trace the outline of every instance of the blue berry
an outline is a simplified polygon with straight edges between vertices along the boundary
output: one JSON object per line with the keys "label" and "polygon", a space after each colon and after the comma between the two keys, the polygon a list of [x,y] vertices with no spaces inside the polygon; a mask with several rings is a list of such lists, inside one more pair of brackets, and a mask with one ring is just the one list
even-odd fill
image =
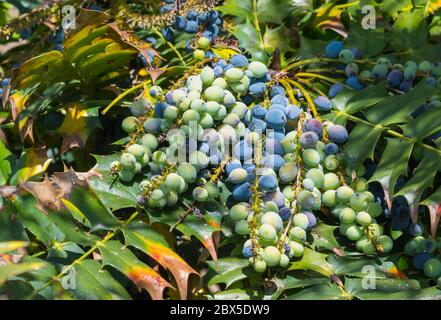
{"label": "blue berry", "polygon": [[328,58],[330,58],[334,59],[339,57],[339,54],[342,49],[343,51],[343,42],[341,41],[331,41],[326,47],[325,51]]}
{"label": "blue berry", "polygon": [[208,38],[210,41],[211,43],[213,40],[213,34],[209,31],[204,31],[201,36],[204,37]]}
{"label": "blue berry", "polygon": [[263,132],[266,130],[267,126],[267,125],[263,120],[259,119],[253,119],[249,124],[249,129],[252,131],[259,132]]}
{"label": "blue berry", "polygon": [[247,67],[249,63],[247,57],[241,54],[236,54],[231,57],[230,62],[233,66],[241,68],[246,67]]}
{"label": "blue berry", "polygon": [[282,94],[278,94],[271,98],[271,104],[279,104],[285,106],[287,106],[289,102],[289,100]]}
{"label": "blue berry", "polygon": [[275,96],[281,94],[281,95],[285,95],[285,91],[284,87],[277,85],[271,87],[271,92],[270,90],[269,96],[271,99]]}
{"label": "blue berry", "polygon": [[265,147],[267,151],[268,152],[274,154],[278,154],[282,156],[284,155],[284,151],[282,146],[279,140],[272,138],[267,138],[265,142]]}
{"label": "blue berry", "polygon": [[283,222],[284,220],[284,222],[288,221],[292,213],[290,208],[284,207],[282,207],[278,212]]}
{"label": "blue berry", "polygon": [[165,5],[161,7],[160,6],[160,11],[161,13],[165,13],[173,10],[173,6],[171,5]]}
{"label": "blue berry", "polygon": [[346,80],[346,84],[350,87],[356,90],[360,90],[363,89],[363,85],[360,81],[358,77],[350,77]]}
{"label": "blue berry", "polygon": [[216,21],[216,20],[219,16],[219,12],[217,10],[213,10],[209,12],[208,13],[208,17],[207,17],[209,22],[213,22],[212,23]]}
{"label": "blue berry", "polygon": [[214,22],[214,24],[219,25],[217,26],[221,27],[223,23],[223,19],[219,17],[220,18],[217,18]]}
{"label": "blue berry", "polygon": [[148,37],[144,40],[147,42],[153,44],[151,45],[155,45],[157,42],[157,41],[154,37]]}
{"label": "blue berry", "polygon": [[340,125],[332,125],[327,128],[327,132],[331,141],[335,143],[340,144],[346,142],[348,138],[348,133],[345,127],[344,127]]}
{"label": "blue berry", "polygon": [[219,33],[219,28],[216,24],[212,24],[205,29],[210,32],[215,36],[217,36]]}
{"label": "blue berry", "polygon": [[197,20],[198,16],[198,13],[197,12],[193,10],[189,10],[187,15],[187,19],[190,20]]}
{"label": "blue berry", "polygon": [[208,20],[208,14],[205,12],[204,12],[200,14],[198,18],[198,21],[199,23],[204,25],[207,24]]}
{"label": "blue berry", "polygon": [[358,48],[351,48],[350,50],[353,52],[355,59],[359,60],[360,59],[362,58],[362,53],[360,49]]}
{"label": "blue berry", "polygon": [[285,126],[286,122],[286,117],[285,113],[277,109],[271,109],[273,110],[269,110],[265,117],[268,127],[275,129],[283,128]]}
{"label": "blue berry", "polygon": [[272,175],[264,175],[266,176],[261,176],[258,180],[258,186],[261,191],[270,192],[277,190],[278,184],[277,178]]}
{"label": "blue berry", "polygon": [[173,42],[174,40],[174,35],[173,30],[169,27],[163,27],[161,31],[162,35],[165,39],[165,40],[169,42]]}
{"label": "blue berry", "polygon": [[297,120],[299,117],[301,113],[301,109],[297,106],[289,104],[285,109],[285,114],[288,120]]}
{"label": "blue berry", "polygon": [[324,151],[326,155],[336,155],[338,153],[339,149],[339,148],[336,144],[331,142],[325,145],[323,151]]}
{"label": "blue berry", "polygon": [[235,200],[241,202],[247,202],[250,198],[252,194],[251,188],[251,184],[249,182],[245,182],[241,184],[236,186],[233,190],[232,195]]}
{"label": "blue berry", "polygon": [[387,79],[389,86],[395,88],[399,86],[401,82],[403,77],[403,73],[399,70],[395,69],[388,74]]}
{"label": "blue berry", "polygon": [[320,137],[322,136],[323,128],[323,127],[322,123],[318,120],[314,118],[310,118],[312,119],[308,119],[305,124],[305,131],[309,131],[314,132]]}
{"label": "blue berry", "polygon": [[225,168],[227,175],[228,175],[235,169],[242,168],[241,162],[237,159],[233,159],[232,161],[227,164]]}
{"label": "blue berry", "polygon": [[258,104],[256,106],[255,104],[251,111],[252,116],[255,118],[259,119],[263,119],[267,113],[267,109],[262,106]]}
{"label": "blue berry", "polygon": [[417,270],[423,270],[424,264],[429,260],[433,258],[433,255],[426,253],[422,253],[415,255],[412,260],[412,262],[414,266]]}
{"label": "blue berry", "polygon": [[309,222],[308,229],[312,229],[317,223],[317,219],[315,215],[312,212],[306,211],[304,212],[303,212],[307,217]]}
{"label": "blue berry", "polygon": [[253,152],[253,148],[244,140],[243,140],[239,142],[234,146],[233,152],[236,158],[240,159],[241,160],[246,160],[251,158]]}
{"label": "blue berry", "polygon": [[316,145],[319,139],[318,135],[314,132],[303,132],[300,137],[300,142],[303,148],[314,148]]}
{"label": "blue berry", "polygon": [[330,100],[327,97],[323,96],[318,96],[318,97],[314,99],[314,103],[320,111],[330,111],[332,108],[332,104]]}
{"label": "blue berry", "polygon": [[285,162],[285,160],[280,155],[276,154],[271,154],[266,157],[265,162],[266,167],[268,167],[272,168],[276,171],[278,171],[282,166]]}
{"label": "blue berry", "polygon": [[262,97],[265,92],[266,89],[266,85],[263,83],[260,82],[252,84],[249,88],[249,91],[252,96],[257,98]]}
{"label": "blue berry", "polygon": [[198,32],[198,30],[199,26],[197,22],[192,20],[189,20],[186,25],[184,30],[185,30],[186,33],[194,34]]}
{"label": "blue berry", "polygon": [[401,90],[401,91],[406,93],[410,91],[412,89],[413,85],[413,80],[403,80],[401,84],[400,85],[399,90]]}
{"label": "blue berry", "polygon": [[243,248],[242,253],[245,258],[249,258],[253,256],[253,252],[251,247],[249,246],[247,246]]}
{"label": "blue berry", "polygon": [[339,83],[332,85],[329,90],[328,95],[330,98],[334,98],[336,96],[344,89],[344,85],[340,83]]}
{"label": "blue berry", "polygon": [[186,18],[181,16],[176,16],[173,23],[173,27],[177,30],[181,31],[185,29],[187,24],[187,22]]}

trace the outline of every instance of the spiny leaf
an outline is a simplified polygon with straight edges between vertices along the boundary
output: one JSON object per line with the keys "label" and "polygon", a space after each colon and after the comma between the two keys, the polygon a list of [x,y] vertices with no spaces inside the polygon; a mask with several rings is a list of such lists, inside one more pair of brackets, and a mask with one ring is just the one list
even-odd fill
{"label": "spiny leaf", "polygon": [[140,222],[141,223],[135,223],[129,226],[129,228],[123,229],[123,231],[127,245],[133,246],[149,255],[172,273],[177,283],[180,293],[181,299],[185,300],[187,296],[188,279],[191,273],[198,274],[195,270],[188,265],[180,256],[170,249],[167,243],[160,234],[151,229],[146,225]]}
{"label": "spiny leaf", "polygon": [[108,265],[114,267],[128,277],[140,289],[146,289],[154,300],[162,300],[163,292],[166,287],[173,287],[158,274],[147,265],[138,260],[134,254],[128,249],[123,247],[123,245],[117,241],[111,240],[100,246],[99,249],[103,259],[103,264],[104,266]]}
{"label": "spiny leaf", "polygon": [[47,157],[45,149],[28,148],[30,149],[26,149],[16,164],[14,168],[14,173],[11,179],[11,184],[15,185],[15,184],[29,180],[29,179],[46,171],[48,167],[52,160]]}
{"label": "spiny leaf", "polygon": [[91,108],[87,109],[82,106],[77,104],[67,108],[65,117],[62,124],[57,131],[63,135],[63,142],[59,153],[64,153],[68,150],[75,147],[84,148],[86,142],[89,136],[94,129],[101,127],[98,115],[98,108]]}
{"label": "spiny leaf", "polygon": [[321,253],[315,251],[306,247],[305,248],[304,253],[300,261],[293,262],[289,268],[289,270],[310,270],[315,271],[327,277],[330,277],[335,273],[332,265],[328,263],[326,259],[327,259],[328,255]]}
{"label": "spiny leaf", "polygon": [[227,288],[236,282],[249,277],[256,276],[257,274],[249,265],[248,259],[242,259],[234,257],[228,257],[217,260],[217,262],[207,261],[207,263],[212,270],[217,274],[211,278],[208,283],[209,286],[220,283],[225,283]]}

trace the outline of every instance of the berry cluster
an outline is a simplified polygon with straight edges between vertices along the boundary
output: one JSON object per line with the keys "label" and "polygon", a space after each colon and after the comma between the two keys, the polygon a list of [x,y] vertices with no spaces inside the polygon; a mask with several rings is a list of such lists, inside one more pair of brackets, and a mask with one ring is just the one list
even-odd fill
{"label": "berry cluster", "polygon": [[441,248],[441,238],[437,238],[436,240],[430,238],[426,238],[422,236],[416,236],[407,243],[405,247],[405,253],[413,257],[412,262],[413,266],[418,270],[422,270],[427,278],[437,279],[437,283],[440,288],[441,286],[441,262],[437,253]]}

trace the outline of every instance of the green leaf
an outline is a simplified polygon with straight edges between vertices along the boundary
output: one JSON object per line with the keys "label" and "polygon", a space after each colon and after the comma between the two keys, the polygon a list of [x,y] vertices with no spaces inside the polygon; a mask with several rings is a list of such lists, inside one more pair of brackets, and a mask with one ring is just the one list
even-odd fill
{"label": "green leaf", "polygon": [[18,275],[34,270],[43,268],[46,264],[42,262],[35,262],[31,263],[7,263],[4,265],[0,265],[0,286],[6,281],[11,278]]}
{"label": "green leaf", "polygon": [[349,300],[353,297],[342,289],[342,288],[332,283],[330,284],[321,284],[310,287],[303,290],[298,293],[291,295],[286,299],[290,300]]}
{"label": "green leaf", "polygon": [[384,129],[383,127],[379,126],[373,127],[369,125],[363,123],[359,123],[351,132],[349,136],[349,140],[345,147],[344,152],[348,159],[350,166],[355,169],[359,168],[363,163],[363,161],[367,158],[373,159],[375,147]]}
{"label": "green leaf", "polygon": [[414,145],[403,140],[391,138],[387,140],[387,144],[375,173],[371,178],[370,181],[378,181],[388,193],[393,194],[395,190],[395,185],[399,177],[404,174],[407,174],[408,164],[412,151]]}
{"label": "green leaf", "polygon": [[248,20],[246,23],[239,25],[235,26],[233,30],[233,35],[238,39],[240,48],[243,48],[252,54],[264,50],[263,44],[260,41],[261,36],[259,33],[251,23]]}
{"label": "green leaf", "polygon": [[306,247],[305,248],[304,253],[300,261],[293,262],[288,270],[311,270],[319,273],[327,277],[329,277],[334,274],[334,270],[332,265],[328,263],[326,259],[327,259],[328,255],[326,254],[320,253]]}
{"label": "green leaf", "polygon": [[371,86],[366,88],[361,91],[351,91],[348,98],[344,95],[339,94],[334,100],[337,104],[343,104],[344,106],[343,110],[349,114],[354,114],[360,111],[365,110],[371,107],[384,100],[389,94],[386,89],[383,82],[377,85]]}
{"label": "green leaf", "polygon": [[270,0],[258,0],[256,9],[258,18],[257,18],[260,23],[266,23],[281,24],[285,18],[289,16],[294,8],[294,4],[292,0],[280,0],[276,1]]}
{"label": "green leaf", "polygon": [[99,177],[95,176],[91,178],[89,182],[91,187],[105,206],[110,208],[113,210],[118,210],[124,208],[129,208],[138,206],[137,196],[139,192],[138,184],[134,184],[130,186],[124,184],[113,176],[109,176],[108,174],[104,174],[103,177]]}
{"label": "green leaf", "polygon": [[426,81],[420,81],[409,93],[390,97],[384,100],[372,107],[367,111],[363,112],[369,121],[375,123],[380,123],[385,126],[397,123],[407,123],[410,117],[409,115],[414,111],[435,93],[436,89],[426,84]]}
{"label": "green leaf", "polygon": [[278,299],[283,292],[291,289],[304,288],[315,285],[320,284],[329,283],[330,279],[322,277],[317,278],[309,274],[307,274],[302,277],[295,277],[291,275],[287,275],[283,278],[276,278],[272,280],[275,284],[277,288],[275,292],[269,296],[269,299],[274,300]]}
{"label": "green leaf", "polygon": [[222,6],[218,7],[218,9],[224,13],[224,14],[236,16],[242,18],[243,20],[252,19],[252,0],[226,0]]}
{"label": "green leaf", "polygon": [[324,223],[319,223],[311,232],[314,239],[313,246],[314,249],[319,249],[323,248],[334,251],[338,254],[343,254],[339,244],[335,238],[334,231],[339,227],[335,226],[331,226]]}
{"label": "green leaf", "polygon": [[386,39],[384,30],[384,26],[380,25],[376,25],[375,29],[367,29],[363,28],[361,21],[365,17],[361,14],[359,14],[349,21],[349,29],[347,43],[348,47],[354,47],[360,49],[363,54],[363,58],[373,57],[378,55],[382,53],[386,45]]}
{"label": "green leaf", "polygon": [[208,283],[209,286],[220,283],[225,283],[227,288],[231,286],[235,282],[257,275],[257,273],[251,268],[249,264],[248,259],[244,259],[233,257],[228,257],[217,260],[217,262],[207,261],[207,263],[211,269],[218,273],[210,279]]}
{"label": "green leaf", "polygon": [[86,300],[127,300],[131,298],[122,285],[112,277],[108,271],[102,269],[100,263],[94,260],[86,259],[75,265],[73,271],[65,276],[66,282],[74,288],[68,290],[73,293],[77,299]]}
{"label": "green leaf", "polygon": [[400,49],[417,48],[422,46],[427,43],[427,24],[425,15],[423,7],[420,9],[415,9],[411,11],[401,12],[396,19],[393,25],[391,33],[392,44],[395,49]]}
{"label": "green leaf", "polygon": [[253,300],[260,299],[262,298],[262,294],[254,290],[246,289],[233,289],[229,290],[223,291],[213,294],[212,296],[207,296],[211,300]]}

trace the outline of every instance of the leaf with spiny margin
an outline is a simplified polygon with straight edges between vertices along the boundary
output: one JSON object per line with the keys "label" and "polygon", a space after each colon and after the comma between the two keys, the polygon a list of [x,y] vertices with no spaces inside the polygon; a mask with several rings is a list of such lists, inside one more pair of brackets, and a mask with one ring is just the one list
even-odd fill
{"label": "leaf with spiny margin", "polygon": [[419,8],[408,11],[404,11],[399,14],[396,19],[392,27],[391,34],[391,38],[392,48],[400,50],[400,49],[417,48],[422,46],[427,43],[427,23],[425,14],[423,8]]}
{"label": "leaf with spiny margin", "polygon": [[441,108],[433,108],[435,109],[428,110],[408,124],[401,126],[404,135],[408,137],[419,138],[417,139],[422,139],[435,133],[441,131]]}
{"label": "leaf with spiny margin", "polygon": [[[353,114],[371,107],[382,101],[389,96],[389,94],[386,89],[384,83],[379,84],[374,86],[370,86],[360,91],[352,90],[350,94],[343,95],[339,94],[338,96],[333,99],[333,101],[337,100],[342,102],[340,103],[344,105],[344,108],[342,110],[349,114]],[[346,96],[350,97],[346,100]]]}
{"label": "leaf with spiny margin", "polygon": [[359,299],[366,300],[409,300],[432,299],[441,298],[441,291],[434,287],[421,289],[420,283],[416,280],[412,279],[405,280],[401,279],[375,279],[375,288],[364,288],[365,282],[361,279],[345,278],[345,287],[351,294]]}
{"label": "leaf with spiny margin", "polygon": [[334,231],[339,227],[325,224],[326,223],[320,223],[314,227],[311,233],[314,239],[314,241],[312,244],[313,249],[318,249],[323,248],[334,251],[338,255],[344,255],[344,253],[336,239],[334,235]]}
{"label": "leaf with spiny margin", "polygon": [[94,176],[89,181],[90,186],[95,192],[105,206],[110,208],[113,210],[118,210],[124,208],[132,208],[138,206],[137,195],[140,193],[139,184],[137,183],[130,185],[125,184],[118,179],[114,176],[105,173],[102,177]]}
{"label": "leaf with spiny margin", "polygon": [[399,123],[406,123],[410,121],[410,114],[414,111],[434,94],[438,90],[428,85],[425,81],[421,81],[408,93],[390,97],[383,100],[368,110],[363,112],[369,121],[373,123],[380,123],[384,126]]}
{"label": "leaf with spiny margin", "polygon": [[[421,196],[425,189],[432,186],[433,181],[435,177],[435,173],[441,168],[441,154],[436,151],[426,150],[423,158],[414,171],[412,176],[397,194],[405,197],[409,205],[411,213],[411,216],[413,223],[417,223],[418,211],[418,207]],[[431,171],[430,175],[427,171],[429,167]]]}
{"label": "leaf with spiny margin", "polygon": [[[213,238],[213,233],[222,229],[213,226],[209,222],[205,216],[201,218],[196,216],[191,212],[184,220],[176,226],[176,229],[188,237],[194,236],[201,242],[208,251],[214,261],[217,261],[217,256],[215,244]],[[157,222],[166,224],[173,227],[183,214],[187,211],[181,208],[170,212],[159,212],[150,210],[148,211],[152,224]]]}
{"label": "leaf with spiny margin", "polygon": [[43,268],[46,264],[47,263],[41,262],[33,262],[25,263],[27,262],[18,263],[14,263],[10,262],[5,264],[0,264],[0,286],[4,284],[7,280],[18,275],[34,270]]}
{"label": "leaf with spiny margin", "polygon": [[245,20],[248,19],[253,19],[252,14],[252,1],[250,0],[226,0],[222,6],[218,7],[218,9],[227,15],[231,15],[239,17]]}
{"label": "leaf with spiny margin", "polygon": [[46,246],[49,247],[58,242],[63,241],[64,237],[63,233],[51,220],[47,215],[38,209],[36,205],[37,201],[30,193],[22,193],[13,198],[11,202],[17,213],[16,219],[40,241]]}
{"label": "leaf with spiny margin", "polygon": [[233,283],[250,277],[257,276],[257,273],[251,268],[249,264],[248,259],[233,257],[227,257],[216,260],[218,262],[211,261],[207,261],[207,263],[211,269],[215,272],[215,275],[209,280],[208,285],[209,286],[220,283],[224,283],[226,286],[226,288],[230,287]]}
{"label": "leaf with spiny margin", "polygon": [[92,131],[98,128],[101,128],[101,124],[99,120],[98,113],[99,107],[91,108],[86,108],[79,104],[75,104],[68,107],[66,111],[66,115],[61,125],[56,131],[63,136],[63,142],[60,148],[60,153],[63,154],[69,149],[77,147],[83,149]]}
{"label": "leaf with spiny margin", "polygon": [[[78,179],[74,172],[59,173],[57,177],[64,180],[71,188],[62,200],[63,204],[73,213],[80,213],[86,217],[91,226],[91,231],[100,230],[112,230],[120,226],[120,223],[112,213],[109,208],[103,204],[97,195],[86,181]],[[70,185],[73,181],[73,185]]]}
{"label": "leaf with spiny margin", "polygon": [[288,275],[284,278],[280,278],[276,277],[276,278],[272,280],[275,284],[277,288],[276,291],[269,296],[264,297],[268,299],[274,300],[278,299],[283,292],[287,290],[307,287],[319,284],[329,283],[330,280],[328,278],[320,277],[314,277],[309,274],[301,276],[296,276]]}
{"label": "leaf with spiny margin", "polygon": [[344,289],[340,287],[333,283],[328,284],[320,284],[313,286],[304,289],[298,293],[291,295],[286,298],[288,300],[348,300],[352,299],[352,296],[344,291]]}
{"label": "leaf with spiny margin", "polygon": [[281,24],[285,18],[290,15],[294,8],[294,4],[292,0],[280,0],[276,1],[270,0],[258,0],[256,9],[257,19],[260,23],[266,23]]}
{"label": "leaf with spiny margin", "polygon": [[360,49],[363,54],[365,58],[377,56],[377,55],[382,53],[387,43],[385,33],[384,26],[380,25],[379,20],[377,23],[376,28],[372,29],[371,28],[367,29],[363,27],[363,24],[359,22],[363,19],[364,15],[358,12],[354,17],[350,19],[349,24],[349,28],[347,40],[347,46]]}
{"label": "leaf with spiny margin", "polygon": [[245,23],[240,25],[236,25],[233,30],[233,35],[237,38],[239,42],[239,46],[247,51],[252,54],[260,53],[264,50],[263,43],[260,42],[261,36],[252,24],[248,21]]}
{"label": "leaf with spiny margin", "polygon": [[347,158],[351,168],[357,169],[362,165],[364,160],[367,158],[373,159],[374,155],[375,147],[384,129],[382,126],[377,126],[373,127],[367,124],[359,123],[351,132],[347,144],[345,145],[344,152]]}
{"label": "leaf with spiny margin", "polygon": [[387,144],[378,166],[369,181],[378,181],[382,186],[384,190],[386,199],[389,209],[392,207],[392,196],[394,195],[396,182],[401,175],[407,175],[408,168],[408,164],[413,148],[414,144],[407,141],[393,138],[387,139]]}
{"label": "leaf with spiny margin", "polygon": [[52,160],[48,158],[46,153],[46,149],[28,148],[30,149],[26,149],[19,159],[15,166],[13,170],[14,173],[10,180],[10,184],[14,185],[20,182],[26,181],[35,176],[44,173],[47,169]]}
{"label": "leaf with spiny margin", "polygon": [[[74,281],[74,283],[69,283],[73,288],[67,290],[72,293],[77,299],[86,300],[127,300],[131,299],[129,295],[123,286],[119,282],[115,280],[107,270],[103,270],[100,263],[94,260],[87,259],[75,264],[72,273],[75,277],[69,280]],[[65,277],[70,277],[68,273]]]}
{"label": "leaf with spiny margin", "polygon": [[144,252],[155,260],[161,265],[167,269],[173,274],[179,290],[181,299],[183,300],[187,299],[188,281],[190,274],[199,274],[191,267],[176,253],[171,249],[161,234],[158,233],[142,222],[138,222],[136,223],[132,223],[129,227],[122,230],[124,234],[126,245],[135,247]]}
{"label": "leaf with spiny margin", "polygon": [[126,276],[140,289],[146,289],[149,293],[153,300],[163,300],[163,292],[166,287],[172,288],[172,286],[150,267],[142,262],[127,248],[123,246],[120,242],[113,240],[109,240],[98,247],[102,256],[104,266],[111,266],[123,273]]}
{"label": "leaf with spiny margin", "polygon": [[247,289],[242,289],[236,288],[238,289],[233,289],[219,292],[207,297],[210,300],[257,300],[262,298],[262,293],[255,290]]}
{"label": "leaf with spiny margin", "polygon": [[428,207],[430,214],[431,234],[434,239],[437,235],[437,231],[441,216],[441,188],[437,189],[432,195],[420,203],[423,205],[425,205]]}
{"label": "leaf with spiny margin", "polygon": [[326,254],[320,253],[306,247],[305,247],[303,255],[300,260],[292,263],[288,270],[311,270],[319,273],[327,277],[331,277],[334,273],[333,266],[327,262],[328,255]]}

